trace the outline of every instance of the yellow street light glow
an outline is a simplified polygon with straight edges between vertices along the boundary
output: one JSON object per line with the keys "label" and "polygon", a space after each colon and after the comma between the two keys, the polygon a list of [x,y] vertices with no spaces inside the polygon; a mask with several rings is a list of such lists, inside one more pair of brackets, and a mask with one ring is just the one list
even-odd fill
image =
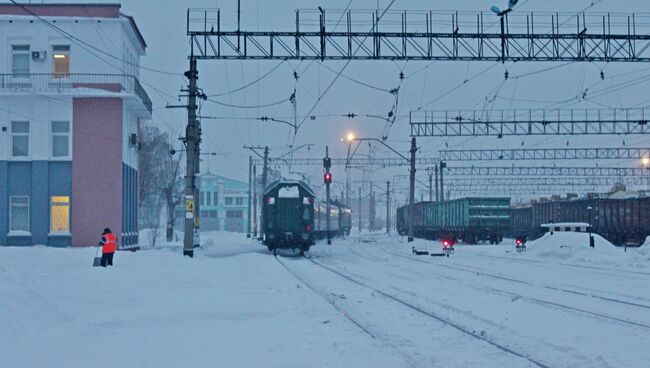
{"label": "yellow street light glow", "polygon": [[348,141],[349,142],[353,141],[355,138],[355,137],[354,133],[350,133],[352,132],[348,133],[346,137]]}
{"label": "yellow street light glow", "polygon": [[68,56],[64,54],[54,54],[54,58],[57,59],[64,59]]}
{"label": "yellow street light glow", "polygon": [[648,166],[650,165],[650,158],[646,157],[642,158],[642,165],[647,167]]}

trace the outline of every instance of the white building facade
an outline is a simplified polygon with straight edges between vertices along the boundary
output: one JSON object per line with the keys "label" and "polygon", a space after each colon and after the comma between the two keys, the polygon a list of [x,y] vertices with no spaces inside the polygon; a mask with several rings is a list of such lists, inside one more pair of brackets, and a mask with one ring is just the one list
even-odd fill
{"label": "white building facade", "polygon": [[102,229],[109,226],[118,237],[122,249],[137,246],[138,127],[145,120],[151,120],[152,104],[139,79],[139,61],[145,53],[146,44],[133,18],[120,13],[120,4],[50,4],[26,5],[0,4],[0,245],[20,245],[43,244],[53,246],[87,246],[96,244]]}

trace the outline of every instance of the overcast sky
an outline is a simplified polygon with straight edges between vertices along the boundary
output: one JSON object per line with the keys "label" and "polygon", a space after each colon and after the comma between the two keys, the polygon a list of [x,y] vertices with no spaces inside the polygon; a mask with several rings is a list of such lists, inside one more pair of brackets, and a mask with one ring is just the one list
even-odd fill
{"label": "overcast sky", "polygon": [[[510,63],[496,65],[475,79],[471,77],[496,63],[490,62],[385,62],[353,61],[342,74],[383,89],[391,89],[400,85],[399,74],[402,70],[407,78],[401,84],[398,108],[399,118],[388,132],[388,143],[406,154],[409,140],[408,112],[417,109],[484,109],[546,107],[558,101],[575,98],[561,106],[579,108],[649,106],[648,83],[642,80],[650,74],[648,64],[600,63]],[[252,119],[265,115],[280,118],[290,118],[292,109],[287,97],[297,88],[298,116],[305,116],[336,75],[324,66],[339,71],[345,62],[289,62],[284,63],[259,83],[235,93],[214,98],[222,103],[237,105],[263,105],[286,98],[286,103],[268,108],[236,109],[207,102],[203,106],[201,114],[229,118],[216,121],[203,121],[203,152],[218,152],[221,156],[206,158],[201,169],[243,180],[247,180],[249,152],[242,149],[243,144],[270,145],[273,156],[285,153],[291,140],[291,128],[282,124],[258,122]],[[123,12],[134,16],[149,46],[141,65],[179,73],[175,76],[142,71],[142,79],[160,91],[148,90],[155,104],[154,122],[164,129],[174,128],[176,136],[182,131],[186,120],[185,111],[164,109],[166,102],[172,102],[184,82],[180,74],[188,68],[187,56],[190,44],[185,34],[186,8],[222,8],[222,29],[235,29],[237,0],[218,1],[212,0],[122,0]],[[396,101],[389,93],[366,87],[340,77],[311,113],[320,116],[312,122],[309,118],[299,132],[294,144],[315,144],[309,151],[301,151],[297,157],[323,157],[325,145],[329,145],[331,156],[345,157],[347,148],[339,139],[350,130],[363,137],[379,137],[386,133],[385,121],[369,118],[320,117],[324,115],[365,114],[386,116]],[[618,137],[566,137],[465,138],[421,138],[418,142],[421,155],[434,156],[439,148],[510,148],[612,146],[648,146],[648,139],[640,136]],[[294,27],[294,9],[316,9],[319,5],[326,9],[344,9],[350,0],[242,0],[242,30],[287,30]],[[209,95],[236,89],[279,65],[280,61],[214,61],[199,62],[200,86]],[[587,8],[589,12],[636,12],[638,17],[637,33],[650,33],[650,20],[639,13],[650,12],[648,0],[522,0],[516,12],[546,11],[579,12]],[[465,10],[488,11],[491,5],[505,6],[507,0],[438,0],[434,1],[396,0],[390,9]],[[407,168],[355,174],[355,180],[365,177],[378,181],[390,180],[396,174],[407,174]],[[383,9],[391,2],[387,0],[353,0],[350,9]],[[592,98],[588,93],[635,79],[642,82]],[[313,173],[316,184],[320,182],[321,168],[302,168],[298,170]],[[376,157],[390,157],[391,153],[380,147],[374,147]],[[556,69],[520,78],[516,76],[554,66]],[[593,166],[593,162],[564,162],[557,165]],[[344,178],[343,169],[333,168],[335,180]],[[471,80],[450,93],[444,94],[467,79]],[[300,75],[297,86],[293,77],[294,70]],[[359,152],[367,154],[369,149],[365,144]],[[600,165],[613,166],[615,160]],[[586,91],[586,98],[575,99]],[[506,69],[511,77],[504,81]],[[605,80],[600,79],[601,70],[605,73]]]}

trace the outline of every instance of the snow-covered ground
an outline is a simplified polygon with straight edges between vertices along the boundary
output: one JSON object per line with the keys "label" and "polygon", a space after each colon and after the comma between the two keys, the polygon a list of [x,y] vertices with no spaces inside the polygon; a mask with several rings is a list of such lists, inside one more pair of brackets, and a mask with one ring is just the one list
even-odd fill
{"label": "snow-covered ground", "polygon": [[439,244],[421,240],[409,244],[402,237],[366,234],[315,246],[307,258],[270,256],[262,246],[241,234],[217,233],[202,234],[203,249],[197,251],[194,260],[181,256],[178,242],[134,253],[117,253],[114,268],[91,268],[95,249],[0,248],[0,367],[217,367],[644,367],[650,359],[646,336],[650,336],[650,246],[624,251],[597,237],[595,249],[589,248],[586,234],[558,233],[528,243],[528,252],[516,254],[512,240],[499,245],[458,245],[450,258],[411,255],[411,246],[439,253]]}

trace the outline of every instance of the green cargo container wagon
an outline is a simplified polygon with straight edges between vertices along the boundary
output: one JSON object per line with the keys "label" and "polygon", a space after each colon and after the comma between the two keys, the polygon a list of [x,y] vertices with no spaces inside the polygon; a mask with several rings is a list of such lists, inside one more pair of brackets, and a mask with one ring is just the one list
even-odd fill
{"label": "green cargo container wagon", "polygon": [[[488,241],[492,244],[497,244],[502,241],[504,235],[508,233],[510,226],[510,198],[504,197],[470,197],[441,202],[426,202],[416,204],[414,212],[414,235],[419,238],[434,239],[450,238],[467,243],[476,243],[480,241]],[[398,230],[404,234],[408,228],[408,205],[398,209]]]}

